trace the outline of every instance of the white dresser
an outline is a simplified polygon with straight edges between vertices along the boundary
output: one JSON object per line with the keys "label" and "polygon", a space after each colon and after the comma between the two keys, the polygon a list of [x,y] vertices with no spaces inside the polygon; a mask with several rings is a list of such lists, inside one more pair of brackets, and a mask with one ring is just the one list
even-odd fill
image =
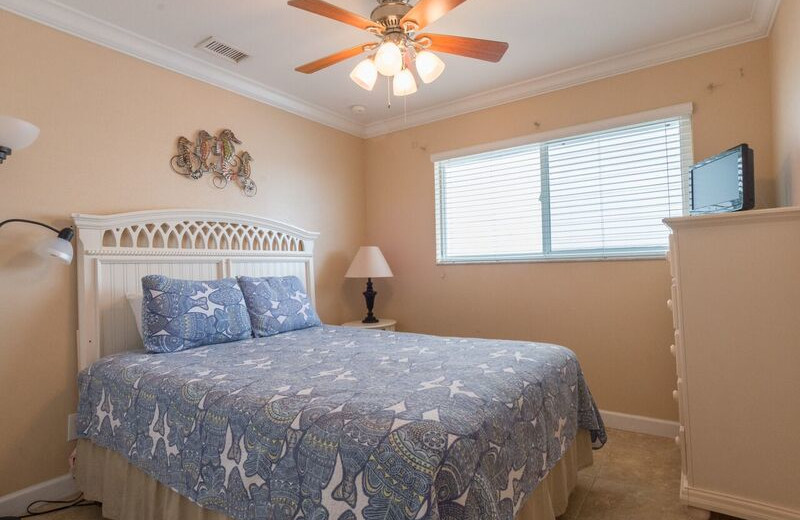
{"label": "white dresser", "polygon": [[747,519],[800,519],[800,208],[781,208],[740,213],[670,219],[665,221],[672,230],[669,255],[672,279],[672,296],[667,306],[672,310],[675,336],[671,349],[677,360],[676,398],[680,409],[680,434],[676,441],[681,447],[683,467],[681,498],[695,518],[705,518],[709,509]]}

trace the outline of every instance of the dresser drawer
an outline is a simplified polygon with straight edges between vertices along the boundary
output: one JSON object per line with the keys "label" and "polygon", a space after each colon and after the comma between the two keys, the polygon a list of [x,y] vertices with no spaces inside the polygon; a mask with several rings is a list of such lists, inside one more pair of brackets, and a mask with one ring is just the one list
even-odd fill
{"label": "dresser drawer", "polygon": [[670,270],[671,277],[675,278],[677,275],[677,259],[675,253],[676,248],[675,245],[675,238],[674,234],[669,234],[669,250],[666,256]]}
{"label": "dresser drawer", "polygon": [[674,440],[676,444],[680,447],[681,456],[682,468],[687,468],[686,450],[685,439],[686,433],[684,425],[680,425],[678,433]]}
{"label": "dresser drawer", "polygon": [[681,378],[685,377],[684,376],[682,362],[683,364],[683,343],[682,334],[680,329],[676,329],[674,333],[674,343],[669,347],[671,351],[675,357],[676,365],[676,375]]}
{"label": "dresser drawer", "polygon": [[683,395],[684,389],[683,380],[678,376],[676,383],[676,388],[672,392],[672,396],[678,405],[679,413],[679,422],[682,426],[684,423],[684,412],[682,404],[685,396]]}
{"label": "dresser drawer", "polygon": [[678,307],[679,305],[679,293],[677,283],[674,278],[671,285],[671,294],[670,298],[667,302],[667,306],[672,314],[673,329],[679,329],[680,327]]}

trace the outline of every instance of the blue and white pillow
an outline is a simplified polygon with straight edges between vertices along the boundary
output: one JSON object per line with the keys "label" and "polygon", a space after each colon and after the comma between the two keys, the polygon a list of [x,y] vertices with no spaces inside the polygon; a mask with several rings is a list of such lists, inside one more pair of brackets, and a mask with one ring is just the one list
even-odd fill
{"label": "blue and white pillow", "polygon": [[209,281],[197,281],[173,279],[160,275],[150,275],[142,278],[143,297],[142,316],[143,344],[148,351],[154,353],[176,352],[202,346],[240,340],[252,337],[251,324],[241,289],[234,278]]}
{"label": "blue and white pillow", "polygon": [[313,307],[301,280],[297,276],[256,278],[238,277],[239,284],[243,292],[255,336],[260,337],[270,336],[281,333],[321,325],[321,322]]}

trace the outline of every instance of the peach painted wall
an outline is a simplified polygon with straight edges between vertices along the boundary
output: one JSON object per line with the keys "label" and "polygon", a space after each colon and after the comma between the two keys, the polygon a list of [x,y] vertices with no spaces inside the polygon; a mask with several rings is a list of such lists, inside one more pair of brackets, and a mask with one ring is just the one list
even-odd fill
{"label": "peach painted wall", "polygon": [[775,165],[778,172],[778,182],[779,202],[783,205],[800,205],[800,0],[787,0],[782,2],[777,15],[770,40],[771,46]]}
{"label": "peach painted wall", "polygon": [[677,408],[670,394],[675,385],[675,362],[668,349],[672,339],[672,322],[665,303],[669,296],[669,271],[665,260],[531,263],[437,266],[435,260],[434,175],[430,154],[531,134],[537,131],[546,131],[687,102],[696,104],[693,121],[695,157],[700,160],[746,140],[756,151],[758,207],[774,206],[775,181],[772,168],[769,49],[767,39],[547,94],[372,139],[367,142],[366,185],[369,242],[381,247],[396,278],[376,281],[378,316],[397,318],[400,330],[446,335],[491,337],[552,342],[571,347],[578,355],[591,388],[601,409],[672,420],[677,419]]}
{"label": "peach painted wall", "polygon": [[[41,126],[42,136],[30,149],[17,152],[0,169],[0,219],[23,216],[67,226],[70,212],[112,212],[175,207],[228,209],[276,218],[322,233],[316,247],[318,308],[325,322],[337,323],[361,316],[361,282],[341,278],[355,249],[368,239],[382,248],[395,272],[395,279],[377,281],[379,315],[400,319],[400,330],[453,335],[538,340],[565,344],[577,352],[594,393],[603,409],[670,419],[677,413],[669,392],[674,384],[674,363],[668,351],[672,326],[664,303],[668,296],[668,270],[664,261],[435,266],[432,165],[429,154],[529,134],[537,129],[545,131],[689,101],[696,103],[694,123],[696,158],[706,157],[741,141],[749,141],[757,153],[759,207],[774,205],[776,184],[772,171],[769,48],[765,40],[588,84],[365,141],[145,63],[0,11],[0,48],[25,50],[5,53],[0,84],[1,113],[19,116]],[[9,226],[0,231],[0,280],[6,295],[0,304],[0,406],[4,411],[0,441],[0,495],[64,474],[70,445],[64,441],[66,417],[76,405],[75,371],[76,268],[43,262],[29,251],[44,234],[33,228]],[[177,136],[204,128],[214,131],[230,125],[256,159],[254,172],[261,191],[255,199],[243,198],[235,188],[219,191],[202,182],[192,183],[172,173],[167,164]]]}
{"label": "peach painted wall", "polygon": [[[0,76],[0,112],[27,119],[41,127],[41,137],[32,147],[14,153],[0,168],[0,220],[23,216],[65,227],[72,212],[107,213],[145,209],[183,207],[225,209],[266,216],[322,233],[316,248],[318,308],[323,319],[336,324],[357,313],[363,304],[356,284],[345,285],[343,274],[364,236],[363,140],[39,25],[0,10],[0,48],[5,49]],[[0,332],[0,426],[0,496],[66,473],[70,445],[65,441],[67,415],[76,409],[76,268],[41,260],[30,252],[37,241],[49,235],[43,229],[11,224],[0,230]],[[254,178],[260,187],[257,197],[247,199],[234,186],[220,192],[204,181],[191,182],[171,172],[168,164],[178,135],[192,135],[202,127],[213,132],[231,126],[254,158]]]}

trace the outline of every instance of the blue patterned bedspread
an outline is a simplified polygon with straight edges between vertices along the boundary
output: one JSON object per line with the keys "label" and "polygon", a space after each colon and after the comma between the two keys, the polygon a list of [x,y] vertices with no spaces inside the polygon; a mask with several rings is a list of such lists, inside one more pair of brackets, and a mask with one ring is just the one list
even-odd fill
{"label": "blue patterned bedspread", "polygon": [[574,354],[564,347],[538,343],[451,338],[325,326],[168,354],[125,353],[101,359],[79,375],[79,436],[120,454],[155,479],[197,503],[237,519],[392,520],[406,519],[511,520],[526,498],[571,445],[579,428],[591,430],[596,446],[606,442],[603,425]]}

